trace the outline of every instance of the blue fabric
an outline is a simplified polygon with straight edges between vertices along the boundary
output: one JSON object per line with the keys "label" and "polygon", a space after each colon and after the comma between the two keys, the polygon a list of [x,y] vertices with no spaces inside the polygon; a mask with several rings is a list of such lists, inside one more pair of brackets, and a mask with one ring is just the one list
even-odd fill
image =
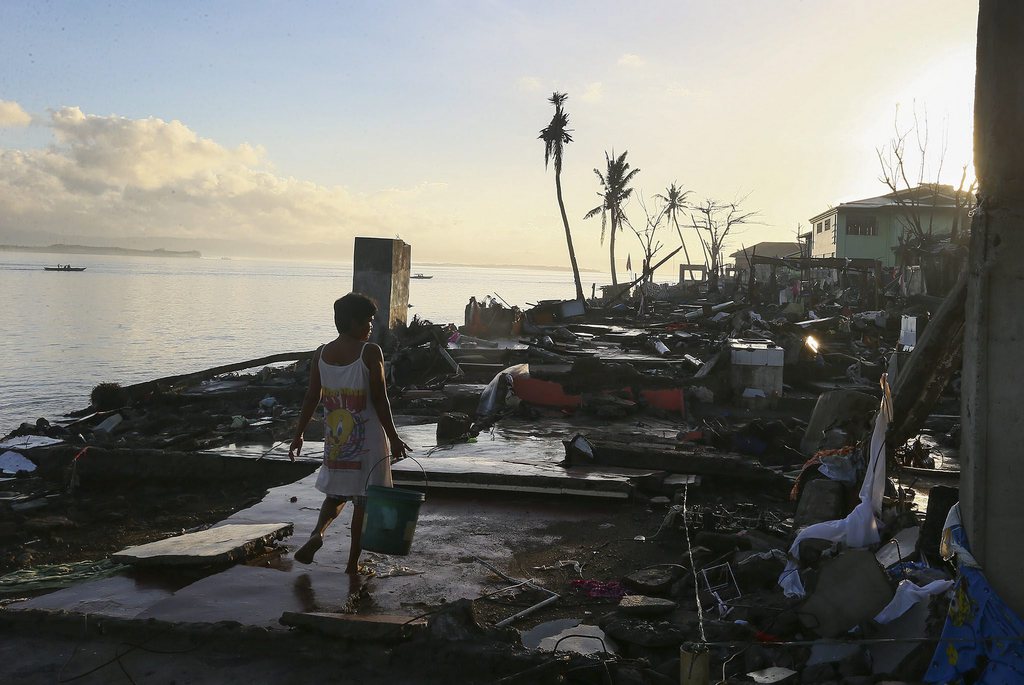
{"label": "blue fabric", "polygon": [[895,580],[904,578],[907,572],[918,570],[926,570],[930,568],[928,564],[921,562],[900,562],[886,569],[886,573],[891,579]]}
{"label": "blue fabric", "polygon": [[[1024,682],[1024,643],[1020,638],[1024,633],[1024,623],[996,594],[979,569],[962,565],[958,566],[960,575],[954,590],[942,636],[924,679],[927,683],[975,683],[987,685],[1018,685]],[[961,525],[950,529],[954,540],[967,549],[966,533]]]}

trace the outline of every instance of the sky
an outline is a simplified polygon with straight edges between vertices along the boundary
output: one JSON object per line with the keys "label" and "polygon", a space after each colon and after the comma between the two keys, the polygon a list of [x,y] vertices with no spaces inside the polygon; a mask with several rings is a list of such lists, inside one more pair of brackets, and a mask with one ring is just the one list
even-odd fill
{"label": "sky", "polygon": [[[956,184],[971,152],[977,2],[938,0],[705,1],[595,2],[420,0],[414,2],[2,2],[0,9],[0,243],[41,244],[60,242],[203,250],[205,254],[350,260],[354,235],[398,236],[412,244],[414,263],[567,265],[568,259],[551,168],[545,169],[539,131],[551,118],[550,92],[566,92],[573,142],[566,147],[562,178],[565,205],[581,267],[608,271],[608,245],[600,241],[600,218],[582,220],[600,201],[594,168],[604,166],[605,152],[628,152],[637,198],[656,211],[655,196],[675,181],[699,200],[742,201],[759,222],[734,235],[727,247],[794,238],[797,224],[839,202],[883,194],[877,151],[891,139],[895,119],[903,129],[928,116],[927,180],[934,181],[944,146],[941,181]],[[618,237],[617,268],[641,255],[636,237],[626,232]],[[644,210],[636,199],[625,208],[633,224],[644,225]],[[674,231],[659,234],[668,250],[680,242]]]}

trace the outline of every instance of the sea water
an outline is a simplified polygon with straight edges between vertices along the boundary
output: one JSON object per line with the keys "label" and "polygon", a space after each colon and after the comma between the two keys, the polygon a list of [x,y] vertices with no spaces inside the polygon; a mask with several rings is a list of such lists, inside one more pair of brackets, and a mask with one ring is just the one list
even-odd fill
{"label": "sea water", "polygon": [[[53,418],[88,405],[90,391],[99,382],[117,382],[125,385],[280,353],[308,350],[335,337],[332,302],[352,289],[351,263],[66,255],[0,252],[0,435],[39,417]],[[410,313],[438,323],[463,323],[465,306],[470,296],[498,295],[521,308],[542,299],[571,298],[575,292],[570,272],[537,269],[414,265],[412,269],[434,277],[410,282]],[[84,272],[46,272],[42,267],[60,263],[88,267]],[[583,272],[585,290],[589,296],[592,282],[604,283],[604,274]]]}

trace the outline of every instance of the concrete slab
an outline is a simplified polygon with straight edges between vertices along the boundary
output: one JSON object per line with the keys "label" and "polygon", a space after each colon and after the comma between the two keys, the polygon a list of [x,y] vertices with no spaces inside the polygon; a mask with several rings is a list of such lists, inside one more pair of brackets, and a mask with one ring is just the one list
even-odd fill
{"label": "concrete slab", "polygon": [[427,624],[425,619],[413,616],[385,614],[364,616],[348,614],[313,612],[309,613],[285,612],[279,620],[282,625],[310,630],[320,633],[349,640],[376,642],[393,642],[406,640],[426,630]]}
{"label": "concrete slab", "polygon": [[152,605],[173,595],[179,585],[173,582],[130,575],[121,575],[82,583],[28,600],[9,604],[4,609],[8,611],[31,610],[54,610],[108,617],[132,618]]}
{"label": "concrete slab", "polygon": [[223,525],[201,531],[124,549],[112,556],[114,561],[135,565],[161,566],[206,566],[241,561],[275,540],[291,535],[293,531],[291,523],[254,523]]}
{"label": "concrete slab", "polygon": [[[403,438],[413,449],[412,459],[395,464],[392,468],[395,485],[447,489],[533,493],[627,499],[633,492],[633,481],[659,473],[655,470],[611,467],[561,467],[565,454],[562,440],[570,437],[576,429],[564,423],[509,422],[471,442],[437,446],[436,441],[436,422],[404,426],[399,430]],[[258,445],[223,447],[210,452],[222,455],[269,459],[287,459],[287,445],[278,445],[271,449]],[[302,459],[311,461],[322,452],[322,442],[306,441]]]}
{"label": "concrete slab", "polygon": [[0,442],[0,449],[5,450],[25,450],[62,444],[62,440],[45,436],[27,435],[7,439]]}

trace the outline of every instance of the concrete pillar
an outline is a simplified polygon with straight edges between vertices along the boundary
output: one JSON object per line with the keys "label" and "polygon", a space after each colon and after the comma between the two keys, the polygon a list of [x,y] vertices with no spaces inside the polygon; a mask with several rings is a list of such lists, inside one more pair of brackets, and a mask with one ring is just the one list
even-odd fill
{"label": "concrete pillar", "polygon": [[1024,615],[1024,550],[1019,542],[1024,538],[1024,416],[1021,406],[1024,393],[1024,213],[1024,71],[1024,3],[1017,0],[980,0],[975,108],[975,165],[979,183],[979,207],[972,224],[964,348],[962,425],[963,447],[961,506],[971,546],[993,587],[1019,615]]}
{"label": "concrete pillar", "polygon": [[388,334],[397,322],[407,323],[411,259],[411,246],[398,239],[357,237],[355,241],[353,265],[353,291],[369,296],[377,303],[377,309],[371,341],[380,344],[386,340]]}

